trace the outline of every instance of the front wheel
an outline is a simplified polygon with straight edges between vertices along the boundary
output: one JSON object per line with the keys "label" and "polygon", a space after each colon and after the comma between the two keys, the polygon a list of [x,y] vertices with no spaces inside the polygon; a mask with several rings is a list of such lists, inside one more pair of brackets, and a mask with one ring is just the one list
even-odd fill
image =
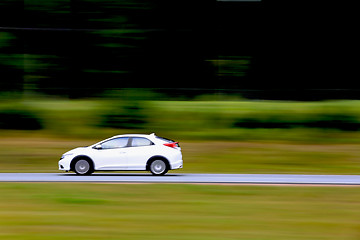
{"label": "front wheel", "polygon": [[93,171],[93,169],[89,161],[82,159],[80,159],[75,163],[74,170],[78,175],[90,175]]}
{"label": "front wheel", "polygon": [[164,161],[159,159],[154,161],[150,164],[150,170],[153,175],[164,175],[168,172],[168,168],[165,162]]}

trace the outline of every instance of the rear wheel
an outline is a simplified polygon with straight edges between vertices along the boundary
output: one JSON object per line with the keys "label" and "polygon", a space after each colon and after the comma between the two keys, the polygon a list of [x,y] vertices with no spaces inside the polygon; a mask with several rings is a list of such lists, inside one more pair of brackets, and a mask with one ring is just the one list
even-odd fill
{"label": "rear wheel", "polygon": [[84,159],[81,159],[77,161],[74,166],[74,171],[79,175],[90,175],[93,171],[92,165],[91,165],[89,161]]}
{"label": "rear wheel", "polygon": [[153,175],[164,175],[168,172],[168,168],[166,164],[163,160],[162,160],[159,159],[152,162],[151,162],[150,166],[150,170]]}

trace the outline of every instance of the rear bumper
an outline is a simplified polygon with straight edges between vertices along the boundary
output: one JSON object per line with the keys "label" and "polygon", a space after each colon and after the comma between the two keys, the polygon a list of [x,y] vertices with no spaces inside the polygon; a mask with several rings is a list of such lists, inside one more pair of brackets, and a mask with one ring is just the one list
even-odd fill
{"label": "rear bumper", "polygon": [[178,160],[178,161],[171,163],[171,168],[172,170],[176,169],[180,169],[183,168],[183,160]]}

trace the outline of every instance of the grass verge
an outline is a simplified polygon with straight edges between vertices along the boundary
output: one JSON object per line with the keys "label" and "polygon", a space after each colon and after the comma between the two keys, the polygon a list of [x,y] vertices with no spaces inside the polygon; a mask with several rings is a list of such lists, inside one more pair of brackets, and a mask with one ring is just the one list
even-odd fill
{"label": "grass verge", "polygon": [[30,239],[77,239],[132,239],[203,239],[210,240],[214,239],[281,240],[295,239],[338,240],[359,239],[360,233],[360,192],[358,187],[286,187],[264,186],[213,186],[205,185],[137,184],[133,185],[111,184],[50,183],[0,183],[0,238],[9,240]]}
{"label": "grass verge", "polygon": [[[258,141],[254,142],[250,141],[203,141],[199,142],[186,140],[180,142],[182,149],[184,164],[184,169],[173,171],[179,173],[183,172],[192,173],[286,173],[309,174],[360,174],[360,148],[358,144],[329,144],[331,143],[314,144],[291,142]],[[22,136],[4,137],[0,138],[0,172],[58,172],[58,160],[63,153],[73,148],[80,146],[86,146],[94,143],[102,139],[68,139],[56,137],[36,136],[30,135],[26,137]]]}

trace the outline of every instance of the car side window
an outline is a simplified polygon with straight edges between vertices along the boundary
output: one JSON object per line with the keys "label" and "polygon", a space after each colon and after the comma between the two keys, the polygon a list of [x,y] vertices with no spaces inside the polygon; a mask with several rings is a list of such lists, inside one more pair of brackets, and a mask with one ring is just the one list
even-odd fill
{"label": "car side window", "polygon": [[122,148],[127,146],[129,138],[127,137],[120,137],[122,138],[118,138],[112,139],[108,141],[102,143],[101,145],[102,149],[107,149]]}
{"label": "car side window", "polygon": [[133,137],[132,140],[132,145],[131,143],[132,147],[148,146],[153,145],[153,141],[152,143],[149,139],[140,137]]}

